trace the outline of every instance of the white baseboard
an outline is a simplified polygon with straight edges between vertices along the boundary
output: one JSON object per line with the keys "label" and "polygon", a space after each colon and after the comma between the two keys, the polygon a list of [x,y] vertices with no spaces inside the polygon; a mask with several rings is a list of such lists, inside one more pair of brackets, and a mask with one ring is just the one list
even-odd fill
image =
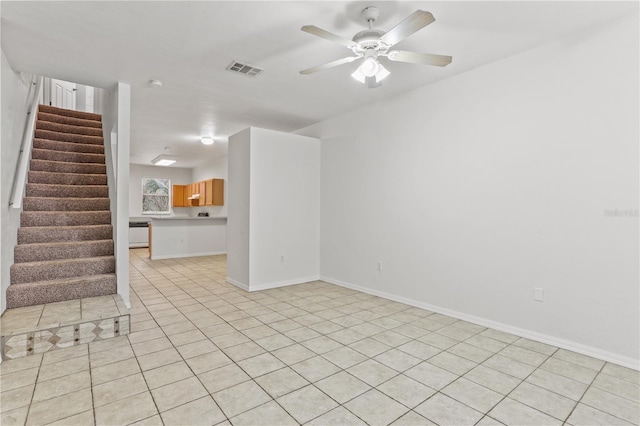
{"label": "white baseboard", "polygon": [[200,253],[178,254],[174,254],[162,255],[158,256],[152,254],[151,260],[158,260],[178,258],[197,257],[209,256],[216,255],[222,255],[226,254],[226,251],[221,251],[219,252],[206,252]]}
{"label": "white baseboard", "polygon": [[287,286],[305,283],[319,280],[321,278],[318,276],[314,276],[310,277],[305,277],[294,279],[276,282],[265,283],[254,285],[250,285],[249,291],[253,292],[254,291],[258,291]]}
{"label": "white baseboard", "polygon": [[267,290],[269,289],[287,286],[305,283],[319,280],[319,276],[306,277],[295,279],[283,281],[266,283],[255,285],[249,285],[245,284],[227,276],[226,281],[244,290],[249,292]]}
{"label": "white baseboard", "polygon": [[246,291],[249,291],[249,287],[248,285],[236,280],[231,278],[227,276],[226,278],[226,282],[227,282]]}
{"label": "white baseboard", "polygon": [[413,306],[456,318],[490,328],[561,348],[616,364],[636,370],[640,370],[640,360],[632,358],[597,348],[557,337],[520,328],[510,325],[448,309],[396,295],[327,277],[321,275],[320,280],[343,287]]}

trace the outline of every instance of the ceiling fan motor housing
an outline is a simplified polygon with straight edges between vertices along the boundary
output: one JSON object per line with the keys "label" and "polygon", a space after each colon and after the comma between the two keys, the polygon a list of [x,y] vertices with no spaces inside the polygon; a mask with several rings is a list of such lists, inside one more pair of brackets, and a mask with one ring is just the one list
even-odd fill
{"label": "ceiling fan motor housing", "polygon": [[377,29],[369,29],[360,32],[355,35],[352,40],[357,43],[357,46],[353,48],[354,53],[358,54],[370,49],[373,49],[383,54],[389,47],[379,40],[385,33],[384,31]]}

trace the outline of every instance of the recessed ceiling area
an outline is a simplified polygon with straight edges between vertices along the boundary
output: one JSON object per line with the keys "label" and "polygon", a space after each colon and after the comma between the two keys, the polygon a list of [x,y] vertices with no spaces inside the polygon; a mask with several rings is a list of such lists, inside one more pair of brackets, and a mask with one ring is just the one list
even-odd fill
{"label": "recessed ceiling area", "polygon": [[[129,2],[22,2],[2,1],[2,48],[14,70],[105,88],[119,82],[130,83],[132,92],[131,163],[148,165],[168,145],[183,167],[193,167],[227,154],[227,138],[250,125],[281,131],[294,131],[328,118],[482,66],[577,31],[584,31],[635,11],[634,2],[390,2],[272,1]],[[375,26],[386,31],[419,8],[431,12],[437,21],[396,45],[403,50],[451,55],[454,62],[443,68],[386,61],[384,65],[391,73],[379,88],[369,89],[349,76],[360,64],[355,62],[310,75],[299,75],[300,70],[344,57],[348,50],[300,31],[302,25],[315,25],[349,39],[368,26],[360,17],[361,10],[371,4],[381,9]],[[226,70],[234,60],[265,70],[253,78]],[[216,143],[206,146],[201,143],[201,136],[212,136]],[[149,87],[150,79],[162,80],[162,87]]]}

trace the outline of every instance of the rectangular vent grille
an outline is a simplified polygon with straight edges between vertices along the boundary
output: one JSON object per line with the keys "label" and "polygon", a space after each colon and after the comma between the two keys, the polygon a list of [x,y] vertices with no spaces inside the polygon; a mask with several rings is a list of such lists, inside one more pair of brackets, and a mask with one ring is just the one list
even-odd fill
{"label": "rectangular vent grille", "polygon": [[227,68],[228,70],[249,76],[254,77],[258,76],[264,70],[256,67],[235,61],[233,61]]}

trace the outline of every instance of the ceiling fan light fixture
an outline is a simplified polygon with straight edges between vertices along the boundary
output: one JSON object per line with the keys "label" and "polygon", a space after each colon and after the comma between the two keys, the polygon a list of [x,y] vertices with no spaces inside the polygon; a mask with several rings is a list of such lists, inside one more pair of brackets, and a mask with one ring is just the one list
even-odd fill
{"label": "ceiling fan light fixture", "polygon": [[359,82],[364,84],[366,82],[366,78],[364,74],[361,72],[360,67],[358,67],[355,72],[354,72],[350,75],[356,80]]}
{"label": "ceiling fan light fixture", "polygon": [[[374,58],[369,57],[365,59],[355,72],[351,74],[352,77],[361,83],[366,84],[371,88],[378,87],[380,82],[390,74],[388,70]],[[374,85],[367,83],[373,80]],[[372,66],[371,62],[375,63]]]}
{"label": "ceiling fan light fixture", "polygon": [[300,71],[301,74],[310,74],[327,69],[339,66],[362,58],[362,62],[355,72],[351,74],[353,78],[370,88],[379,87],[381,81],[391,74],[381,64],[377,58],[384,57],[391,61],[444,67],[453,61],[451,56],[422,53],[408,51],[388,50],[393,46],[435,21],[432,13],[421,10],[417,10],[388,31],[384,31],[373,27],[379,13],[378,7],[370,6],[363,9],[362,16],[367,22],[369,28],[359,32],[351,39],[340,36],[312,25],[301,26],[302,31],[343,46],[352,51],[355,56],[350,56]]}
{"label": "ceiling fan light fixture", "polygon": [[385,67],[378,63],[379,67],[379,69],[376,75],[375,76],[378,83],[380,82],[388,76],[390,75],[390,73]]}
{"label": "ceiling fan light fixture", "polygon": [[362,74],[366,77],[371,77],[376,76],[380,69],[380,65],[376,59],[372,57],[368,57],[362,63],[359,68]]}

